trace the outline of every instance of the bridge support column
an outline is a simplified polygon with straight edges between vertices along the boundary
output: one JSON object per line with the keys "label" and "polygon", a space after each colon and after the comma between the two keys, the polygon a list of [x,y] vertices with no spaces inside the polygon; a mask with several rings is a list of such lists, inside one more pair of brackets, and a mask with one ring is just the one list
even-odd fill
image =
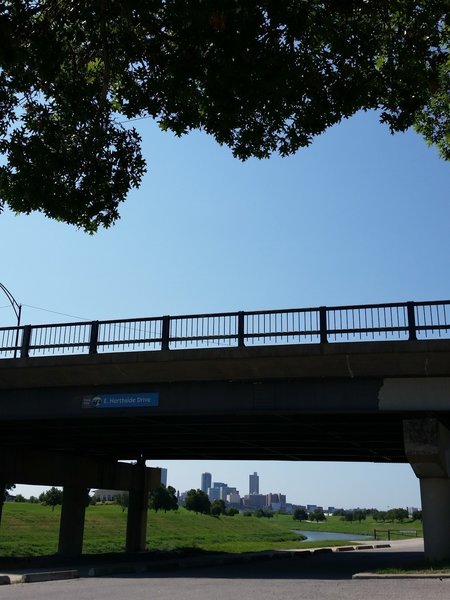
{"label": "bridge support column", "polygon": [[80,486],[75,487],[66,485],[63,489],[63,499],[61,513],[58,553],[65,556],[75,556],[82,555],[86,501],[87,501],[87,488]]}
{"label": "bridge support column", "polygon": [[420,482],[423,522],[425,558],[431,562],[436,562],[450,559],[450,431],[435,418],[404,420],[404,439],[406,455],[412,467]]}
{"label": "bridge support column", "polygon": [[126,552],[132,553],[145,551],[146,547],[147,520],[148,510],[148,500],[149,492],[160,484],[160,469],[146,469],[145,464],[138,464],[133,467],[133,475],[129,493],[129,498],[127,519],[126,542]]}
{"label": "bridge support column", "polygon": [[3,483],[0,478],[0,525],[1,527],[2,514],[4,501],[5,499],[6,483]]}

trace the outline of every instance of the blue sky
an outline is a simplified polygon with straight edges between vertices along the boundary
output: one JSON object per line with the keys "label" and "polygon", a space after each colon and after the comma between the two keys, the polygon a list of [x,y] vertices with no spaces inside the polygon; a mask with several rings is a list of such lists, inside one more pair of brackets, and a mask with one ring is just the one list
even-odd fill
{"label": "blue sky", "polygon": [[[135,123],[141,133],[148,171],[141,188],[132,192],[121,210],[121,219],[116,225],[93,236],[37,215],[15,216],[5,211],[0,217],[1,281],[24,306],[22,323],[69,321],[74,318],[103,319],[194,313],[450,298],[449,266],[450,248],[450,167],[412,131],[391,136],[373,113],[361,113],[326,132],[309,147],[290,157],[240,163],[229,150],[198,131],[179,139],[160,131],[155,123],[146,120]],[[263,492],[285,492],[291,502],[344,506],[419,506],[419,485],[409,466],[393,465],[306,463],[169,463],[169,483],[181,490],[199,486],[201,471],[212,471],[214,479],[235,485],[245,494],[248,490],[248,474],[256,470],[260,475]],[[5,297],[0,295],[0,325],[14,324],[15,316]]]}

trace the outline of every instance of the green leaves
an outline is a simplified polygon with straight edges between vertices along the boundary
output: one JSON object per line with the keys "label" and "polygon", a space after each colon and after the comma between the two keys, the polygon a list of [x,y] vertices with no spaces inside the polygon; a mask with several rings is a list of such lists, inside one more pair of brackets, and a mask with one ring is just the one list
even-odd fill
{"label": "green leaves", "polygon": [[198,489],[192,489],[187,492],[184,505],[187,510],[203,514],[209,514],[210,512],[211,503],[207,495],[202,491]]}
{"label": "green leaves", "polygon": [[[429,85],[432,95],[429,104],[419,114],[415,122],[415,129],[424,136],[430,145],[436,145],[442,157],[447,160],[450,160],[450,57],[440,67],[436,79],[429,81]],[[450,28],[447,26],[447,33],[450,33]]]}
{"label": "green leaves", "polygon": [[149,508],[155,510],[156,513],[159,510],[164,510],[164,512],[170,511],[174,511],[178,510],[178,504],[176,494],[176,490],[171,486],[165,487],[162,483],[159,487],[154,490],[149,494]]}
{"label": "green leaves", "polygon": [[55,506],[62,504],[63,500],[63,491],[54,487],[52,487],[45,492],[43,492],[39,497],[39,501],[43,504],[52,507],[52,513],[54,510]]}
{"label": "green leaves", "polygon": [[0,204],[19,212],[41,211],[49,217],[65,221],[90,232],[112,225],[119,217],[119,207],[132,187],[139,187],[145,170],[138,133],[120,122],[148,115],[157,120],[162,128],[181,135],[194,128],[200,128],[231,148],[237,158],[266,157],[275,151],[286,156],[307,145],[330,126],[362,109],[381,109],[381,119],[395,133],[413,125],[430,143],[436,145],[444,158],[449,159],[449,43],[448,0],[381,0],[377,2],[337,2],[266,0],[249,3],[238,0],[195,1],[178,0],[82,1],[75,4],[62,0],[8,0],[0,5],[0,25],[3,37],[0,52],[0,150],[4,159],[0,172]]}

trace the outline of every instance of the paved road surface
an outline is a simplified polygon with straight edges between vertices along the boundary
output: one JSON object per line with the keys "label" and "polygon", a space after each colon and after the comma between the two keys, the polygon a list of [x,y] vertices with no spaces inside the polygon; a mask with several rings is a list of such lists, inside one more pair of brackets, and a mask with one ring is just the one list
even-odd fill
{"label": "paved road surface", "polygon": [[356,572],[370,570],[380,565],[413,561],[421,558],[420,546],[408,544],[394,546],[391,550],[363,551],[259,562],[216,567],[192,569],[183,571],[130,576],[120,576],[4,586],[0,586],[0,600],[184,600],[309,600],[448,600],[450,596],[450,579],[366,580],[351,580],[352,575]]}

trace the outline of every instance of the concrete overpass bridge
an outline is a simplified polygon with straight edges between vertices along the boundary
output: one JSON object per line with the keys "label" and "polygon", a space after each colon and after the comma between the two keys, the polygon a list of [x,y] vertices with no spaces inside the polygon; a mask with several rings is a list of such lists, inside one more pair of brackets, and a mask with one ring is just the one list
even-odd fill
{"label": "concrete overpass bridge", "polygon": [[[450,301],[281,310],[44,325],[0,328],[0,453],[0,481],[64,486],[60,551],[69,555],[82,551],[85,487],[103,487],[130,490],[126,549],[137,550],[145,548],[146,495],[159,481],[159,470],[144,467],[145,460],[183,459],[324,460],[388,462],[410,462],[421,482],[426,555],[433,560],[450,557]],[[118,463],[119,459],[137,460],[136,466]]]}

